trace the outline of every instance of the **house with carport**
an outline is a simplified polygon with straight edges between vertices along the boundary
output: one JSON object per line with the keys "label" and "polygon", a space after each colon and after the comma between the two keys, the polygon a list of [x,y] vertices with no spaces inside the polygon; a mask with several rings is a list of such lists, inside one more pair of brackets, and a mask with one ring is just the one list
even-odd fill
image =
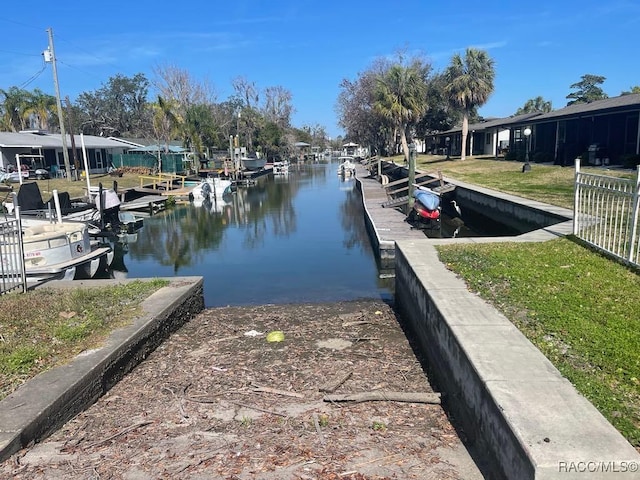
{"label": "house with carport", "polygon": [[[0,132],[0,167],[6,171],[18,167],[18,163],[26,165],[30,168],[43,168],[49,170],[52,176],[64,175],[65,167],[62,136],[58,133],[50,133],[42,131],[22,131],[20,132]],[[107,172],[114,154],[119,154],[131,147],[117,140],[97,136],[77,135],[72,136],[67,134],[66,141],[70,164],[76,168],[84,170],[84,158],[83,149],[86,154],[90,173],[103,173]]]}

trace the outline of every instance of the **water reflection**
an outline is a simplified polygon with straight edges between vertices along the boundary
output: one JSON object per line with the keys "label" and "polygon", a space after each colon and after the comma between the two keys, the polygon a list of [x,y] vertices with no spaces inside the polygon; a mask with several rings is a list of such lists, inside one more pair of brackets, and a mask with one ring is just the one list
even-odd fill
{"label": "water reflection", "polygon": [[231,195],[213,203],[181,205],[153,217],[147,218],[136,242],[119,249],[120,260],[112,276],[144,277],[200,275],[204,277],[205,301],[206,306],[349,300],[359,298],[390,297],[393,285],[381,280],[364,223],[362,202],[354,180],[337,176],[337,163],[324,164],[291,164],[288,176],[262,176],[254,186],[240,188]]}

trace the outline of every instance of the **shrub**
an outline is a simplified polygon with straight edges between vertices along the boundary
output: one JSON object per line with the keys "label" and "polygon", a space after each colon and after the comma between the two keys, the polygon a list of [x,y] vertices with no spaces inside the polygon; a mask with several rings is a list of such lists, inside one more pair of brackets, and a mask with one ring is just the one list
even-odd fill
{"label": "shrub", "polygon": [[550,153],[541,151],[537,152],[535,152],[533,156],[533,161],[536,163],[542,163],[553,162],[553,157]]}
{"label": "shrub", "polygon": [[625,154],[620,157],[621,164],[626,168],[634,168],[638,165],[640,164],[640,155],[634,154]]}
{"label": "shrub", "polygon": [[512,161],[517,159],[517,156],[516,151],[512,150],[509,150],[505,155],[505,160],[510,160]]}

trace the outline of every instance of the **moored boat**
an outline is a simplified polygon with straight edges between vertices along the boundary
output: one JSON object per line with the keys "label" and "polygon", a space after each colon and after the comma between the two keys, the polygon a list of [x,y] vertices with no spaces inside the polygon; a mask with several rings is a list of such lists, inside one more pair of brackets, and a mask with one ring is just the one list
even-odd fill
{"label": "moored boat", "polygon": [[289,172],[289,161],[286,160],[284,161],[273,162],[273,174],[276,175],[287,175]]}
{"label": "moored boat", "polygon": [[425,187],[416,186],[416,188],[413,193],[414,200],[413,207],[410,213],[409,218],[420,223],[431,226],[435,223],[436,224],[440,221],[441,211],[441,200],[439,194]]}
{"label": "moored boat", "polygon": [[202,202],[206,199],[213,201],[222,197],[230,193],[232,184],[231,180],[220,178],[222,177],[208,177],[202,180],[200,184],[198,185],[191,191],[190,196],[191,200],[195,202]]}
{"label": "moored boat", "polygon": [[353,161],[353,157],[340,157],[340,159],[344,161],[338,165],[338,174],[345,176],[355,175],[356,171],[356,166]]}
{"label": "moored boat", "polygon": [[255,156],[248,156],[246,157],[241,157],[240,159],[242,167],[247,170],[259,170],[263,168],[266,164],[266,156],[261,157]]}
{"label": "moored boat", "polygon": [[[114,256],[111,247],[101,243],[92,242],[88,225],[82,222],[76,222],[66,221],[53,223],[46,220],[28,219],[22,219],[22,236],[25,270],[28,280],[32,282],[53,279],[61,279],[68,280],[88,278],[93,278],[101,268],[106,268]],[[13,255],[19,246],[15,244],[5,245],[0,256]],[[6,259],[0,258],[5,263]]]}

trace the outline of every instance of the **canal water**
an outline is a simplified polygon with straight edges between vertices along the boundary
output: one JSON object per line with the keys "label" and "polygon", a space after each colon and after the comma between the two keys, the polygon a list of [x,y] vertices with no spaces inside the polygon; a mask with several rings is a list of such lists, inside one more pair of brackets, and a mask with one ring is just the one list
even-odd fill
{"label": "canal water", "polygon": [[394,278],[387,278],[379,269],[366,231],[361,197],[355,186],[355,179],[337,175],[338,162],[330,163],[292,164],[288,176],[267,175],[258,179],[255,185],[244,187],[212,205],[179,205],[144,220],[144,226],[126,246],[118,244],[111,274],[115,278],[141,278],[187,276],[203,276],[205,307],[324,302],[370,298],[392,299]]}

